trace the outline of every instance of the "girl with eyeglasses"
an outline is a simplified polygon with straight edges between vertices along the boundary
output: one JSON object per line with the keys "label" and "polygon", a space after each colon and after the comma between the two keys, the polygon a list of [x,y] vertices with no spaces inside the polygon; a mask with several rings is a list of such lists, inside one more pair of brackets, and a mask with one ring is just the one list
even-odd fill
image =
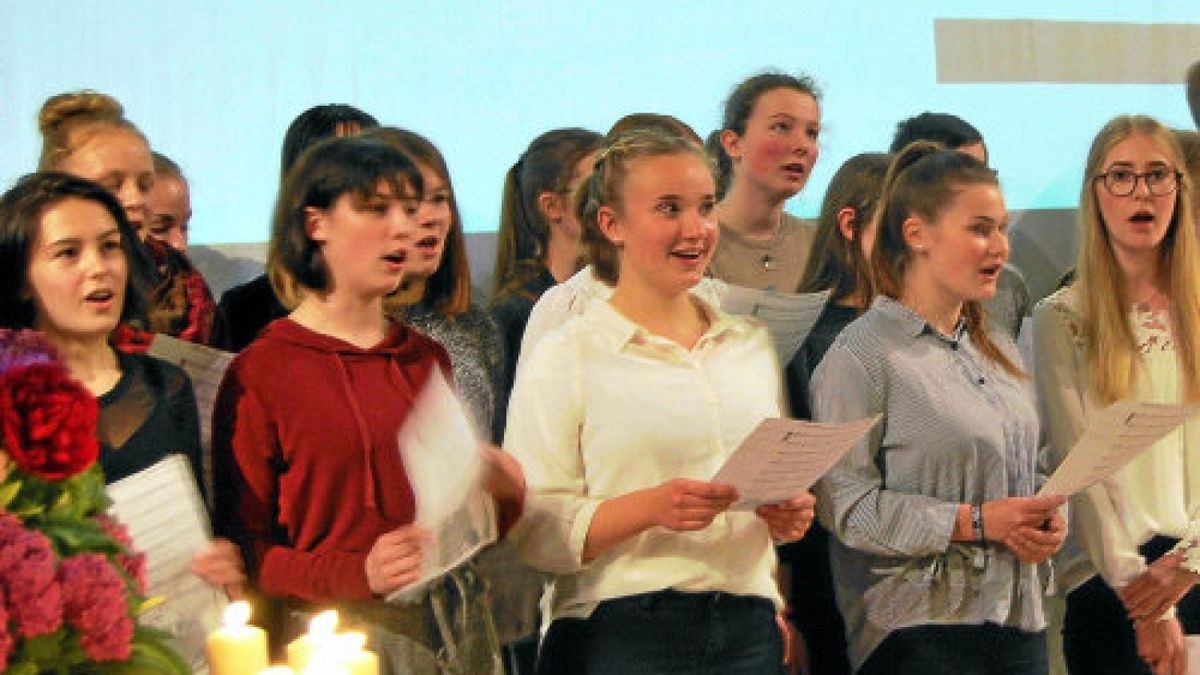
{"label": "girl with eyeglasses", "polygon": [[[1080,436],[1093,413],[1117,401],[1130,399],[1165,403],[1200,402],[1200,264],[1192,212],[1192,182],[1182,171],[1182,154],[1172,132],[1156,120],[1142,116],[1120,116],[1107,123],[1094,139],[1087,159],[1078,219],[1082,237],[1075,281],[1038,304],[1034,314],[1036,380],[1044,411],[1052,464],[1057,465]],[[1200,630],[1200,595],[1192,590],[1200,574],[1200,460],[1193,455],[1200,446],[1200,419],[1192,419],[1108,479],[1071,498],[1072,546],[1065,547],[1059,569],[1059,584],[1069,592],[1063,633],[1065,658],[1072,673],[1183,673],[1186,669],[1182,635]]]}

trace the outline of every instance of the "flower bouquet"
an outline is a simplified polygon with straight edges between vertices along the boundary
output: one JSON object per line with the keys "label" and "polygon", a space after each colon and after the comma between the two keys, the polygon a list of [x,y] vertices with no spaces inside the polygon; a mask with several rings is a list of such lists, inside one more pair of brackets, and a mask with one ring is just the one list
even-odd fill
{"label": "flower bouquet", "polygon": [[104,491],[104,478],[96,461],[99,451],[96,435],[98,405],[95,398],[69,375],[52,348],[33,331],[0,330],[0,513],[0,670],[10,675],[35,675],[39,673],[190,673],[188,665],[168,646],[169,634],[136,624],[136,617],[156,602],[145,597],[145,558],[134,549],[125,528],[105,513],[111,504]]}

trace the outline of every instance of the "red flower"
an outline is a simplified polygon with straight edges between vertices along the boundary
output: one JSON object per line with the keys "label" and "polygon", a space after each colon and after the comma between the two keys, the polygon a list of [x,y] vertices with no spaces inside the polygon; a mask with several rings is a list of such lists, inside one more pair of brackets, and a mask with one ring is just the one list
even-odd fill
{"label": "red flower", "polygon": [[95,463],[99,450],[95,436],[98,413],[98,402],[83,386],[71,378],[59,364],[40,363],[16,369],[7,374],[0,389],[0,425],[3,431],[3,445],[16,464],[23,470],[47,480],[61,480],[82,472]]}
{"label": "red flower", "polygon": [[56,577],[56,559],[48,539],[40,532],[26,529],[16,517],[6,513],[0,515],[0,587],[4,592],[6,614],[13,622],[15,631],[22,637],[28,638],[52,633],[60,628],[63,615],[61,588]]}
{"label": "red flower", "polygon": [[96,661],[123,661],[130,657],[134,626],[126,611],[125,584],[103,554],[84,554],[61,561],[58,573],[62,588],[64,619],[80,633],[80,643],[88,657]]}
{"label": "red flower", "polygon": [[145,554],[134,550],[134,544],[126,526],[122,524],[106,513],[96,514],[93,518],[111,538],[124,548],[124,552],[116,555],[116,561],[127,574],[133,579],[137,592],[142,595],[146,594],[148,586],[146,571],[147,562]]}

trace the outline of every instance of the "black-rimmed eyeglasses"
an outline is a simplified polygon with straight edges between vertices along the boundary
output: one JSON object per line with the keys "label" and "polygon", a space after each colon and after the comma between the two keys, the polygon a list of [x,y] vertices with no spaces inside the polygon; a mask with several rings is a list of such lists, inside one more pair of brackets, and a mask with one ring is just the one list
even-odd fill
{"label": "black-rimmed eyeglasses", "polygon": [[1144,181],[1150,195],[1159,196],[1169,195],[1178,189],[1181,173],[1173,169],[1165,168],[1159,168],[1140,173],[1124,169],[1112,169],[1107,172],[1095,175],[1094,180],[1101,181],[1107,191],[1114,196],[1120,197],[1129,196],[1135,192],[1139,178]]}

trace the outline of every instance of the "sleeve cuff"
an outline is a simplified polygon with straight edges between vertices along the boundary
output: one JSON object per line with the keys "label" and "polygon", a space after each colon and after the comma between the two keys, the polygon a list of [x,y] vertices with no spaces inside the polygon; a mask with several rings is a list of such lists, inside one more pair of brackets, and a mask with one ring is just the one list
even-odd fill
{"label": "sleeve cuff", "polygon": [[577,512],[569,536],[570,553],[575,563],[581,566],[587,565],[583,558],[583,554],[591,523],[600,504],[599,500],[587,500]]}

